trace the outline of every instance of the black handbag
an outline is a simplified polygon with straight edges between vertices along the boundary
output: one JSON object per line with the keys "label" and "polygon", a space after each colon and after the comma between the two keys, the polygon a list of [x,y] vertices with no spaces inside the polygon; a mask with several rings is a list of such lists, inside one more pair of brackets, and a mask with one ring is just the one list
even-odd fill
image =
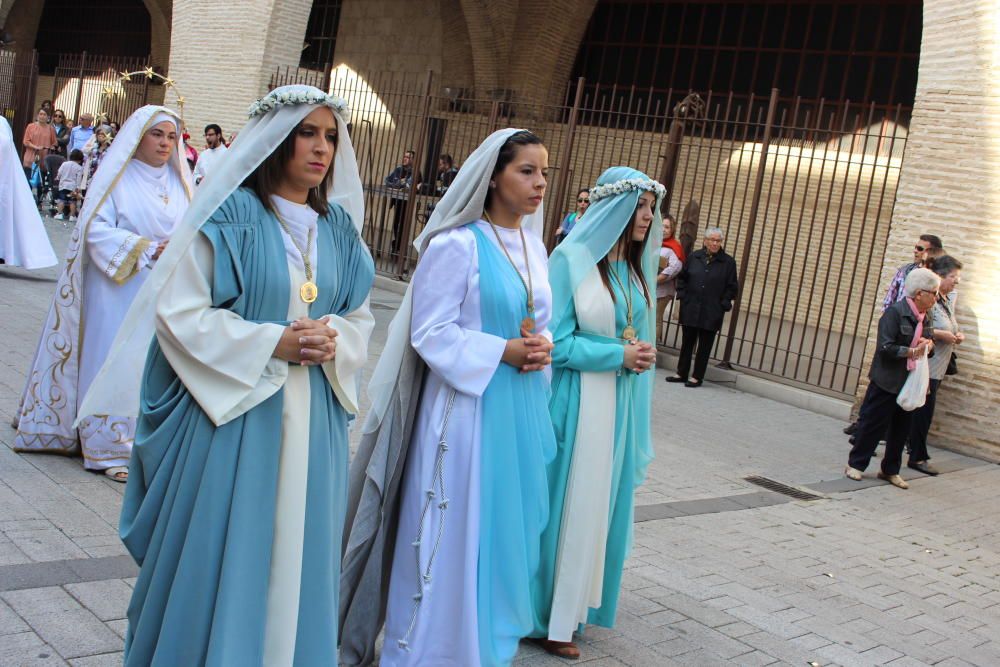
{"label": "black handbag", "polygon": [[954,352],[952,352],[947,366],[945,374],[948,375],[954,375],[958,374],[957,359],[957,354]]}

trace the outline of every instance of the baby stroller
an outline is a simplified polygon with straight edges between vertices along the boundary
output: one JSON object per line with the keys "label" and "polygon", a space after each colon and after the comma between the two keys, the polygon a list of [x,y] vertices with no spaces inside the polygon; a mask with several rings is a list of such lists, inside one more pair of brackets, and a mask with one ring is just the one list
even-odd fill
{"label": "baby stroller", "polygon": [[45,170],[42,175],[42,185],[38,195],[40,211],[49,216],[54,216],[56,212],[55,198],[58,190],[58,185],[55,181],[58,170],[65,161],[66,157],[54,154],[49,154],[44,158]]}

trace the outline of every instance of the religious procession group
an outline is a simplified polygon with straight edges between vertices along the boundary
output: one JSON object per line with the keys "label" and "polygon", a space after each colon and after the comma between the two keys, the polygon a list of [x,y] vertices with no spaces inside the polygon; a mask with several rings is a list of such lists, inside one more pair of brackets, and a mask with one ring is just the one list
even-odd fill
{"label": "religious procession group", "polygon": [[86,467],[126,481],[119,534],[141,568],[127,613],[125,665],[388,665],[508,665],[525,637],[566,658],[580,655],[572,637],[587,624],[614,626],[623,567],[632,539],[633,495],[653,457],[650,434],[656,275],[660,269],[662,185],[633,169],[613,166],[590,191],[590,210],[549,258],[540,237],[547,170],[547,148],[530,130],[508,129],[493,133],[470,155],[415,243],[421,256],[367,390],[372,401],[354,461],[349,464],[348,424],[358,411],[359,381],[374,323],[368,304],[375,266],[361,235],[363,193],[343,100],[311,87],[286,85],[254,103],[238,139],[193,195],[176,113],[162,106],[143,106],[124,123],[88,190],[22,397],[16,440],[19,451],[82,452]]}

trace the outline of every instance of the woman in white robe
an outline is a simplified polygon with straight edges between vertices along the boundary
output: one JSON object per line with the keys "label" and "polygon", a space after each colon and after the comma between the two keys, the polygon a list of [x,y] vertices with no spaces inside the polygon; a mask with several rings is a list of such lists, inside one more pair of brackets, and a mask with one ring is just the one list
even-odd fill
{"label": "woman in white robe", "polygon": [[[103,167],[92,182],[67,252],[66,265],[59,280],[22,399],[14,449],[70,454],[82,449],[86,469],[101,471],[120,483],[127,480],[127,466],[135,433],[135,420],[118,412],[80,413],[79,403],[108,354],[114,338],[132,302],[167,243],[173,229],[188,207],[191,190],[190,172],[179,155],[179,118],[167,108],[150,105],[137,110],[126,122],[102,163]],[[138,376],[140,368],[117,369]],[[129,401],[138,404],[138,393]]]}
{"label": "woman in white robe", "polygon": [[[551,345],[547,327],[552,299],[547,284],[547,252],[532,223],[540,220],[548,155],[538,139],[525,131],[509,130],[495,133],[467,160],[417,245],[422,251],[407,299],[390,331],[403,329],[426,374],[404,463],[390,579],[381,665],[505,665],[513,659],[519,641],[531,628],[530,583],[538,558],[539,539],[547,511],[542,470],[555,442],[545,406],[544,378],[538,373],[548,362]],[[518,331],[523,318],[510,316],[513,337],[491,330],[487,291],[500,280],[514,287],[522,311],[528,289],[532,296],[526,312],[534,322]],[[491,391],[504,382],[508,369],[518,378],[510,387],[524,397],[538,398],[519,415],[504,413],[505,433],[489,420]],[[371,650],[354,631],[362,621],[348,611],[341,656],[345,664],[359,664]],[[410,375],[392,368],[403,352],[391,337],[372,382],[376,392],[385,373],[395,374],[397,383]],[[347,581],[344,604],[365,605],[383,593],[356,589],[356,582]],[[366,484],[362,478],[373,465],[364,443],[352,470],[352,487]],[[356,534],[349,535],[346,564],[352,564],[352,543],[369,529],[357,521],[366,514],[369,500],[354,515]],[[502,523],[512,516],[523,522],[514,540],[504,540]],[[512,459],[502,472],[489,463],[496,450],[510,451]],[[359,631],[366,638],[377,632],[379,621],[373,615]],[[538,430],[523,443],[521,427],[537,418]],[[517,483],[500,482],[504,471],[520,468]],[[372,396],[376,416],[386,405],[378,393]],[[379,430],[371,421],[365,431]]]}
{"label": "woman in white robe", "polygon": [[13,139],[12,131],[6,118],[0,115],[0,264],[28,269],[38,269],[56,265],[57,260],[28,184]]}

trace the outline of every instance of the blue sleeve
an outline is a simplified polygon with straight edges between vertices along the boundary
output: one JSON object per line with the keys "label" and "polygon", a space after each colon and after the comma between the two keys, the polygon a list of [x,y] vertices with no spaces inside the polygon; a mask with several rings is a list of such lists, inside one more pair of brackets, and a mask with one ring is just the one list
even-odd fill
{"label": "blue sleeve", "polygon": [[566,368],[586,372],[602,372],[615,371],[621,368],[624,360],[624,346],[614,343],[603,343],[575,335],[578,327],[574,301],[567,303],[567,313],[559,321],[556,330],[552,332],[554,347],[552,355],[552,367]]}

